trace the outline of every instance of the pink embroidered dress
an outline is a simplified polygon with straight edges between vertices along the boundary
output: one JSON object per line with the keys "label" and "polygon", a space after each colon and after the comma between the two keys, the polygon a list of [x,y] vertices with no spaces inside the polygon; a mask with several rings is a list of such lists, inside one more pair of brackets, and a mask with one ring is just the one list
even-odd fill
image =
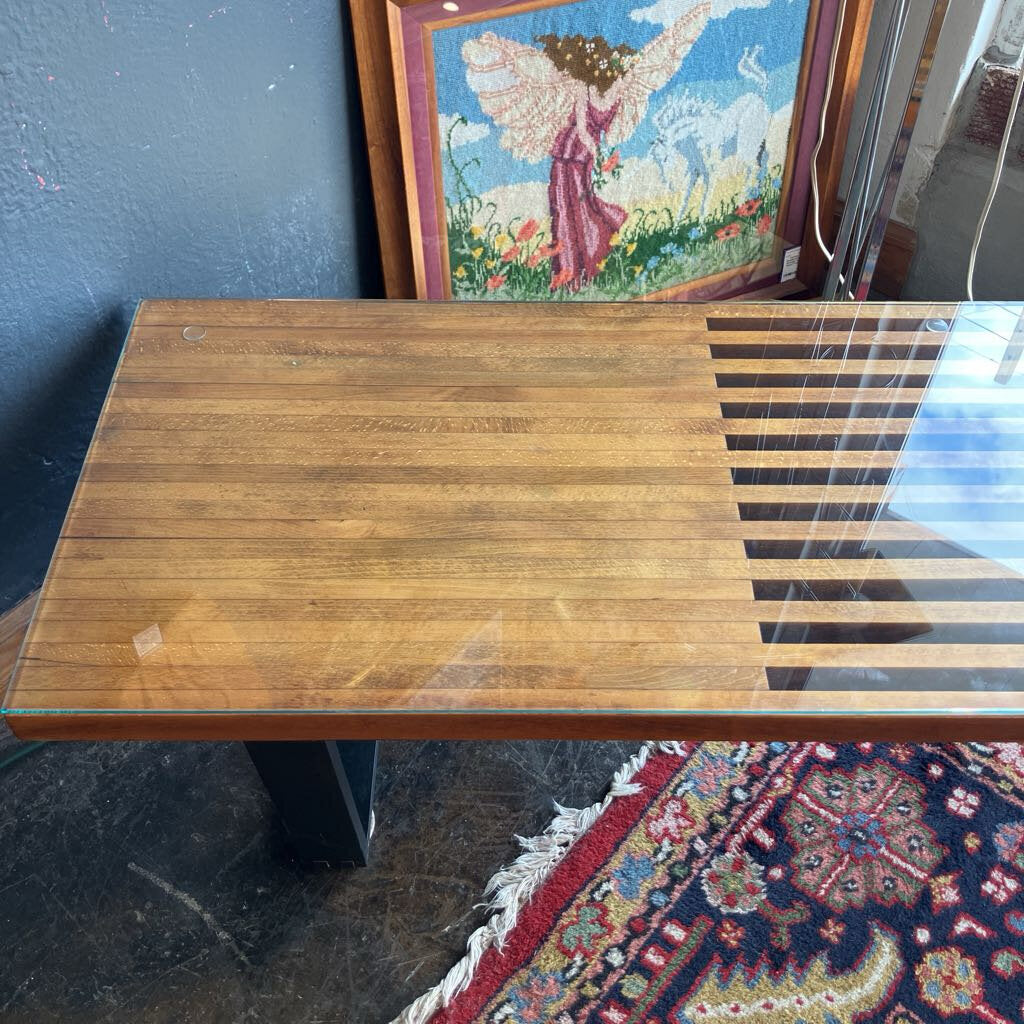
{"label": "pink embroidered dress", "polygon": [[551,261],[552,289],[563,285],[573,291],[599,272],[598,265],[611,250],[611,237],[625,223],[627,211],[595,194],[592,175],[599,143],[614,147],[628,141],[646,114],[650,95],[670,81],[704,28],[711,12],[711,2],[700,0],[637,53],[626,58],[624,71],[603,92],[557,68],[542,50],[487,32],[464,43],[462,52],[468,85],[476,92],[482,111],[504,130],[498,143],[518,158],[533,163],[551,157],[548,193],[553,253]]}
{"label": "pink embroidered dress", "polygon": [[593,188],[594,146],[600,142],[615,117],[617,106],[607,110],[596,109],[588,100],[586,105],[585,128],[592,145],[586,145],[575,119],[558,133],[551,154],[552,160],[548,190],[552,237],[558,250],[551,263],[552,281],[568,279],[565,286],[575,292],[585,280],[599,273],[598,265],[611,252],[611,236],[621,228],[627,217],[626,210],[599,197]]}

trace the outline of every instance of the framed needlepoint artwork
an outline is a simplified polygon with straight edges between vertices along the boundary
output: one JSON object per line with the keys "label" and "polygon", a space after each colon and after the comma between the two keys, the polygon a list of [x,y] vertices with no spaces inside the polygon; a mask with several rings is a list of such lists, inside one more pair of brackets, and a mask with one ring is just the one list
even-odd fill
{"label": "framed needlepoint artwork", "polygon": [[351,0],[388,296],[467,300],[704,300],[756,293],[781,295],[815,287],[823,269],[814,241],[813,166],[817,170],[820,224],[830,228],[871,0],[848,0],[841,20],[838,0]]}

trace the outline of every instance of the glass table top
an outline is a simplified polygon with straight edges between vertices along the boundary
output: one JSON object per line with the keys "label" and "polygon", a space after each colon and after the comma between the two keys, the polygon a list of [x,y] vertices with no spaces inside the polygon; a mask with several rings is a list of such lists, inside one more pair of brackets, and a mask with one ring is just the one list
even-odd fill
{"label": "glass table top", "polygon": [[291,720],[324,716],[364,721],[374,735],[458,735],[457,719],[578,718],[599,736],[633,716],[647,725],[662,715],[681,729],[712,717],[744,717],[746,733],[803,716],[999,720],[1010,730],[1024,706],[1024,305],[804,304],[631,305],[152,301],[141,305],[105,405],[4,706],[16,731],[86,734],[117,717],[121,735],[148,735],[146,723],[213,715],[234,736],[268,715],[285,736]]}

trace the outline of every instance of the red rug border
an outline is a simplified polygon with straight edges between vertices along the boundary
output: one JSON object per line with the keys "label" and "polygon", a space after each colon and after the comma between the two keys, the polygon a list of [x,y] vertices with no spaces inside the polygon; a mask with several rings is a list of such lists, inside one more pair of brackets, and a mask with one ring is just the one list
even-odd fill
{"label": "red rug border", "polygon": [[[533,954],[539,942],[548,936],[553,922],[577,892],[566,893],[559,899],[550,898],[566,888],[564,878],[583,870],[588,883],[600,864],[609,858],[625,835],[631,830],[672,775],[678,771],[685,757],[692,753],[694,743],[682,744],[684,755],[654,750],[645,765],[629,782],[644,786],[640,793],[615,798],[606,810],[588,830],[577,837],[576,844],[543,882],[535,897],[520,912],[517,924],[501,952],[492,946],[482,957],[467,989],[456,998],[454,1006],[437,1011],[429,1024],[470,1024],[496,990],[492,974],[499,969],[506,979]],[[585,836],[590,838],[586,844],[579,841]]]}

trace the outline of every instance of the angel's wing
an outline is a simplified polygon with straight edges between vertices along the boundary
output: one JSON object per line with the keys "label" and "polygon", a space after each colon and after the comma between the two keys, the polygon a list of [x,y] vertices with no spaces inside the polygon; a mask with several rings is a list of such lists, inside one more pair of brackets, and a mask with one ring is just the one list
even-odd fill
{"label": "angel's wing", "polygon": [[517,157],[532,162],[537,162],[550,154],[558,132],[569,123],[581,96],[585,96],[586,87],[557,69],[542,51],[489,32],[464,43],[462,50],[467,82],[477,95],[482,110],[505,130],[499,144]]}
{"label": "angel's wing", "polygon": [[626,71],[606,92],[601,103],[606,109],[617,103],[618,109],[606,132],[607,142],[613,146],[625,142],[634,132],[646,114],[650,95],[665,85],[673,76],[697,39],[702,33],[711,13],[711,3],[704,0],[680,17],[632,58]]}

